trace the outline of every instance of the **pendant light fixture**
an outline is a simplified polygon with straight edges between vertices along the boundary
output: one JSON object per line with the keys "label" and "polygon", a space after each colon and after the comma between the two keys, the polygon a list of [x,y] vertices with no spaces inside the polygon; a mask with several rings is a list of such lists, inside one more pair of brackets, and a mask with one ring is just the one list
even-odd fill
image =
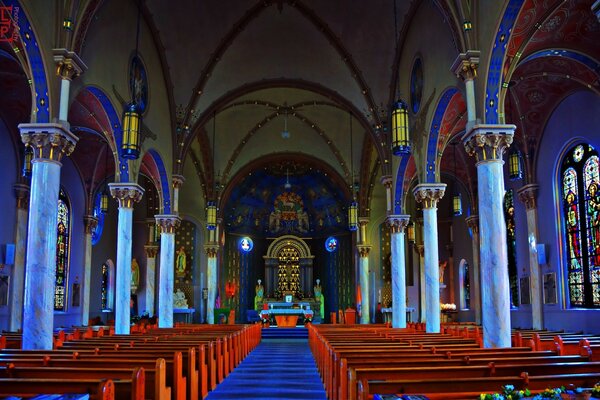
{"label": "pendant light fixture", "polygon": [[207,202],[207,230],[215,230],[216,226],[217,208],[215,199],[216,195],[216,191],[215,158],[216,136],[216,110],[213,114],[213,123],[212,146],[212,151],[213,173],[213,188],[212,192],[213,200]]}
{"label": "pendant light fixture", "polygon": [[515,181],[513,180],[518,180],[522,178],[521,155],[519,151],[515,149],[509,155],[509,179]]}
{"label": "pendant light fixture", "polygon": [[[128,159],[138,159],[140,152],[140,138],[141,116],[135,97],[135,93],[132,93],[132,100],[126,107],[123,118],[123,130],[121,152],[121,157]],[[136,45],[135,49],[134,60],[138,58],[138,52],[140,28],[140,17],[141,7],[139,3],[138,6],[136,39]]]}
{"label": "pendant light fixture", "polygon": [[456,143],[452,143],[453,148],[454,168],[454,177],[453,188],[452,207],[454,216],[458,216],[462,215],[462,200],[460,191],[457,184],[456,161]]}
{"label": "pendant light fixture", "polygon": [[[108,186],[106,183],[105,186],[100,196],[100,211],[105,215],[108,211],[109,197],[108,190]],[[108,177],[108,153],[110,148],[107,142],[105,150],[105,175],[107,179]]]}
{"label": "pendant light fixture", "polygon": [[282,132],[281,133],[282,138],[285,139],[289,139],[290,137],[290,133],[288,130],[287,122],[288,112],[287,103],[284,103],[284,108],[285,106],[284,113],[284,128]]}
{"label": "pendant light fixture", "polygon": [[[408,109],[407,104],[402,100],[400,98],[400,84],[397,78],[397,96],[398,100],[391,106],[391,121],[392,143],[392,153],[395,155],[407,155],[411,153],[409,128]],[[397,13],[396,0],[394,0],[394,22],[395,28],[394,32],[395,36],[395,52],[398,53],[398,41],[397,18]]]}
{"label": "pendant light fixture", "polygon": [[350,231],[356,231],[358,228],[358,204],[356,198],[354,183],[353,155],[353,143],[352,120],[352,114],[353,113],[349,112],[350,130],[350,148],[351,178],[351,190],[353,199],[349,206],[348,211],[348,227]]}
{"label": "pendant light fixture", "polygon": [[31,146],[25,146],[24,155],[24,160],[23,165],[22,176],[26,178],[30,178],[31,176],[32,169],[33,149]]}

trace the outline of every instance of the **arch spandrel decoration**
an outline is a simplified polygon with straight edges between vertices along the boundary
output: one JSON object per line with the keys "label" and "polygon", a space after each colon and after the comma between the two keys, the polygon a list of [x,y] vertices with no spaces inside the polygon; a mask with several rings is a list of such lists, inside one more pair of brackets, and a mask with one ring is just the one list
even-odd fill
{"label": "arch spandrel decoration", "polygon": [[298,250],[300,259],[313,259],[315,255],[312,255],[309,247],[305,241],[301,238],[293,235],[284,235],[274,240],[269,246],[266,255],[262,257],[265,259],[276,259],[283,247],[290,246],[294,247]]}

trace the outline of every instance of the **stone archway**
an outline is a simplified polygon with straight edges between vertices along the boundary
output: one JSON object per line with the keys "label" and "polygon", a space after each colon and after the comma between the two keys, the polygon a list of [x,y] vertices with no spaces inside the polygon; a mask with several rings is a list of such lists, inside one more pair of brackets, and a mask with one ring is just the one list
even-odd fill
{"label": "stone archway", "polygon": [[274,240],[269,246],[267,250],[267,254],[263,257],[265,260],[265,289],[268,297],[280,300],[284,294],[291,293],[295,299],[308,297],[312,297],[313,261],[314,257],[311,253],[310,248],[306,242],[301,238],[293,235],[284,235]]}

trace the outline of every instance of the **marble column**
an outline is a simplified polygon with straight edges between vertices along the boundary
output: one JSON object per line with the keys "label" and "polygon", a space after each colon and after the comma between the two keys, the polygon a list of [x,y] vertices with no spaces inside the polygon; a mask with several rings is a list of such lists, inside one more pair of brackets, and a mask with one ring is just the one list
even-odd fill
{"label": "marble column", "polygon": [[156,271],[156,256],[157,256],[159,247],[154,243],[143,246],[146,252],[146,264],[145,287],[144,295],[145,303],[145,312],[147,312],[149,316],[155,316],[155,293]]}
{"label": "marble column", "polygon": [[25,254],[27,242],[27,230],[28,214],[30,190],[29,185],[22,183],[14,184],[14,189],[17,202],[17,209],[15,233],[15,255],[13,269],[10,284],[9,319],[9,330],[14,332],[22,329],[23,295],[24,291],[25,265]]}
{"label": "marble column", "polygon": [[56,72],[61,79],[60,103],[58,121],[67,121],[69,101],[70,84],[72,80],[83,73],[88,68],[86,66],[76,53],[63,48],[58,49],[54,49],[53,52],[54,61],[57,66]]}
{"label": "marble column", "polygon": [[426,305],[425,288],[426,286],[425,281],[424,258],[424,245],[416,245],[415,249],[419,256],[419,265],[418,263],[419,271],[419,323],[426,323]]}
{"label": "marble column", "polygon": [[214,312],[217,288],[217,255],[219,247],[218,243],[214,242],[210,242],[205,245],[205,249],[207,256],[207,284],[208,288],[207,311],[207,320],[208,324],[214,324]]}
{"label": "marble column", "polygon": [[387,219],[391,234],[391,263],[392,285],[392,328],[406,328],[406,268],[405,245],[405,229],[408,224],[410,217],[409,215],[390,215]]}
{"label": "marble column", "polygon": [[173,200],[172,204],[174,213],[177,214],[179,213],[179,192],[181,187],[185,181],[184,177],[180,175],[174,175],[172,176],[173,186]]}
{"label": "marble column", "polygon": [[359,254],[359,281],[361,288],[361,298],[362,296],[360,324],[370,324],[369,278],[369,258],[368,258],[371,246],[360,244],[356,246]]}
{"label": "marble column", "polygon": [[536,200],[539,186],[536,184],[527,184],[517,191],[519,200],[523,202],[526,208],[528,233],[530,289],[531,297],[532,323],[532,328],[540,330],[543,329],[543,312],[542,289],[542,279],[540,267],[538,260],[537,247],[536,247],[538,235],[538,220]]}
{"label": "marble column", "polygon": [[510,301],[506,233],[506,226],[504,218],[503,203],[505,190],[504,186],[503,165],[502,157],[505,150],[512,143],[515,125],[476,125],[462,137],[467,153],[476,157],[477,161],[479,223],[480,227],[480,264],[482,293],[482,315],[484,348],[511,347]]}
{"label": "marble column", "polygon": [[81,301],[80,306],[80,312],[81,318],[80,325],[87,326],[89,321],[89,310],[91,286],[92,251],[92,233],[98,223],[98,218],[88,215],[84,217],[84,263],[82,288],[80,288],[80,297]]}
{"label": "marble column", "polygon": [[424,247],[425,295],[426,332],[431,333],[440,333],[440,293],[439,270],[438,232],[437,219],[437,203],[444,195],[446,184],[436,183],[426,183],[424,184],[418,184],[413,191],[417,202],[423,203],[423,215],[424,225],[423,229]]}
{"label": "marble column", "polygon": [[54,298],[55,284],[58,198],[60,183],[61,158],[70,155],[79,139],[63,124],[49,123],[39,124],[19,124],[22,141],[25,145],[33,147],[32,172],[29,203],[30,207],[28,224],[25,278],[22,349],[39,349],[48,350],[52,349],[54,308]]}
{"label": "marble column", "polygon": [[173,310],[174,276],[175,231],[181,221],[177,215],[155,215],[156,223],[161,229],[160,257],[159,268],[158,313],[158,324],[159,328],[173,328]]}
{"label": "marble column", "polygon": [[139,202],[144,192],[142,187],[134,183],[110,183],[109,186],[112,196],[117,199],[119,203],[117,245],[116,285],[115,304],[115,334],[130,334],[131,275],[132,247],[132,231],[133,209],[135,203]]}
{"label": "marble column", "polygon": [[385,189],[386,193],[386,215],[391,215],[392,213],[392,190],[393,180],[392,176],[388,175],[386,175],[381,177],[381,182],[383,185]]}
{"label": "marble column", "polygon": [[465,53],[460,53],[451,68],[457,77],[463,79],[465,86],[468,123],[467,124],[467,130],[476,123],[476,102],[474,81],[477,75],[477,68],[479,64],[480,52],[473,50],[469,50]]}
{"label": "marble column", "polygon": [[475,321],[477,325],[481,325],[481,289],[480,266],[480,252],[479,229],[479,215],[471,215],[465,219],[466,222],[471,231],[472,237],[473,259],[471,268],[472,270],[472,278],[470,282],[471,289],[470,294],[471,294],[470,301],[470,307],[474,312]]}

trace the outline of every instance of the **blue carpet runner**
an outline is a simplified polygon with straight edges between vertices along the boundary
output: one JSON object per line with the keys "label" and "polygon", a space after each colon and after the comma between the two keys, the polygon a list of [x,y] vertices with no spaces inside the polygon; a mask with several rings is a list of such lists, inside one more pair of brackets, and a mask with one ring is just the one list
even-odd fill
{"label": "blue carpet runner", "polygon": [[306,328],[295,328],[291,329],[277,328],[267,328],[263,330],[261,343],[242,361],[216,389],[208,394],[207,400],[226,400],[245,399],[268,400],[283,400],[287,399],[296,400],[326,400],[326,394],[308,344]]}

